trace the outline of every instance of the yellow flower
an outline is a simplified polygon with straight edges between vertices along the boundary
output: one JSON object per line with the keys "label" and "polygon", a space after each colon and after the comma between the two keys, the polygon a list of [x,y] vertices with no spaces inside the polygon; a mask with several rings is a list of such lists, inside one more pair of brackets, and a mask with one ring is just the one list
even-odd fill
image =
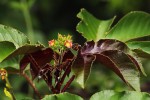
{"label": "yellow flower", "polygon": [[72,48],[72,41],[70,40],[66,40],[68,41],[65,41],[64,45],[68,48]]}

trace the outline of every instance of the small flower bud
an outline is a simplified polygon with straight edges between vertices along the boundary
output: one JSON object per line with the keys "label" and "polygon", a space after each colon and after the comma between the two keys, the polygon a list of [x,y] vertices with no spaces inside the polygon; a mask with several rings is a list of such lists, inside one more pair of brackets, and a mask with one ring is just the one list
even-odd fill
{"label": "small flower bud", "polygon": [[0,71],[0,75],[2,79],[3,81],[7,75],[7,73],[5,69],[1,69]]}
{"label": "small flower bud", "polygon": [[54,46],[55,42],[54,38],[53,40],[48,41],[49,46]]}

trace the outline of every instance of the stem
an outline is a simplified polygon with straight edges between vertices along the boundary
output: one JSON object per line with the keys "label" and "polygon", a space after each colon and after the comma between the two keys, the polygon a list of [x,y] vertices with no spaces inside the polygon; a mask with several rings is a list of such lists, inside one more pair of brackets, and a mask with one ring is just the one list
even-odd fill
{"label": "stem", "polygon": [[73,75],[63,88],[61,91],[61,92],[65,92],[66,90],[70,85],[74,79],[75,77],[75,75]]}
{"label": "stem", "polygon": [[[8,71],[9,74],[17,74],[23,76],[28,82],[31,86],[38,97],[40,100],[42,98],[39,92],[32,81],[33,80],[29,80],[31,79],[24,73],[20,73],[20,71],[14,71],[16,72]],[[8,82],[10,84],[9,82],[6,78],[6,82]],[[12,85],[8,85],[10,86]]]}
{"label": "stem", "polygon": [[65,78],[69,72],[71,66],[69,65],[65,71],[60,81],[56,84],[55,89],[59,90],[60,92],[60,89],[65,79]]}
{"label": "stem", "polygon": [[31,86],[38,97],[39,99],[43,99],[42,98],[39,92],[32,81],[30,79],[25,73],[21,73],[21,74],[28,82]]}
{"label": "stem", "polygon": [[29,10],[28,4],[26,0],[21,0],[22,9],[21,9],[23,13],[25,19],[27,30],[27,35],[30,39],[32,44],[34,41],[33,32],[34,34],[33,30],[31,18]]}

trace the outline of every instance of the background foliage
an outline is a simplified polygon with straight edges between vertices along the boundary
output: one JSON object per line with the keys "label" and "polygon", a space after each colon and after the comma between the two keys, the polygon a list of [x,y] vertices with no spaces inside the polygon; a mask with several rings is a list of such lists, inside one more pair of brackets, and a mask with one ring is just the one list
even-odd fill
{"label": "background foliage", "polygon": [[[85,8],[95,16],[100,19],[108,19],[113,18],[114,15],[117,15],[117,20],[116,18],[115,23],[125,14],[131,11],[135,10],[139,10],[144,11],[150,13],[150,1],[146,0],[147,1],[139,0],[133,1],[129,0],[124,1],[122,0],[95,0],[93,1],[89,0],[85,1],[77,0],[72,1],[66,0],[58,0],[60,1],[52,0],[1,0],[0,3],[0,24],[2,24],[13,27],[25,33],[30,33],[28,32],[35,34],[36,37],[29,36],[33,40],[30,42],[35,42],[36,38],[37,39],[44,44],[47,45],[47,41],[54,38],[57,38],[57,34],[58,32],[64,34],[69,34],[73,35],[74,41],[79,43],[82,44],[85,42],[85,39],[77,32],[75,27],[79,21],[79,20],[76,16],[78,12],[79,12],[81,8]],[[113,89],[119,91],[120,91],[124,90],[128,88],[116,74],[104,67],[98,67],[97,63],[95,63],[90,77],[87,83],[88,83],[86,88],[85,89],[81,89],[78,85],[77,83],[73,83],[73,85],[67,90],[69,91],[76,94],[80,95],[85,98],[88,98],[93,94],[98,91],[109,89]],[[21,98],[23,96],[33,96],[33,92],[32,90],[25,80],[25,79],[20,76],[14,75],[10,75],[9,78],[14,90],[15,94],[17,98]],[[141,81],[141,85],[142,91],[145,91],[150,92],[150,87],[148,84],[150,83],[150,79],[148,78],[150,75],[150,62],[143,59],[143,62],[145,70],[147,74],[147,77],[142,76]],[[47,87],[43,81],[40,81],[40,82],[36,84],[39,89],[41,94],[49,93],[49,91]],[[4,91],[0,91],[0,99],[5,98],[2,96],[3,92]],[[4,83],[0,80],[0,86],[3,87]],[[0,88],[0,90],[4,90],[2,89]],[[96,77],[99,76],[101,77]]]}

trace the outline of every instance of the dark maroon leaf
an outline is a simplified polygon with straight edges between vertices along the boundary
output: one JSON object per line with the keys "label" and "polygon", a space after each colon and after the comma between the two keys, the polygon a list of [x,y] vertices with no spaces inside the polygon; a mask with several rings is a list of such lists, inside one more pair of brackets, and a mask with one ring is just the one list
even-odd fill
{"label": "dark maroon leaf", "polygon": [[73,50],[78,51],[81,47],[82,46],[77,43],[74,43],[72,47]]}
{"label": "dark maroon leaf", "polygon": [[32,80],[34,80],[38,75],[40,68],[36,68],[33,64],[30,64],[30,71],[32,76]]}
{"label": "dark maroon leaf", "polygon": [[94,59],[95,61],[95,56],[93,55],[81,55],[81,52],[79,51],[77,56],[72,67],[73,70],[76,76],[76,80],[83,88],[85,84],[87,79],[88,79],[91,69],[91,67],[93,63]]}
{"label": "dark maroon leaf", "polygon": [[113,50],[108,50],[110,51],[105,51],[100,54],[96,54],[96,61],[97,61],[105,65],[109,68],[111,69],[123,80],[134,89],[138,91],[140,91],[139,77],[139,73],[138,69],[134,63],[134,61],[133,63],[129,56],[121,51]]}
{"label": "dark maroon leaf", "polygon": [[83,87],[90,73],[90,69],[96,55],[96,61],[97,61],[103,64],[114,71],[121,79],[129,85],[136,90],[140,90],[139,81],[139,70],[140,72],[142,68],[138,65],[140,65],[138,61],[136,61],[135,57],[133,57],[129,54],[132,54],[126,44],[117,40],[107,39],[102,39],[97,42],[91,41],[87,42],[79,52],[75,61],[73,65],[73,69],[75,73],[77,80],[77,82],[81,84],[82,88]]}
{"label": "dark maroon leaf", "polygon": [[[69,49],[65,51],[63,57],[63,62],[67,60],[68,59],[72,59],[77,55],[74,55],[72,51],[71,52],[71,49]],[[80,45],[76,43],[77,44],[73,44],[72,49],[72,50],[74,50],[76,52],[82,47]]]}
{"label": "dark maroon leaf", "polygon": [[47,49],[42,50],[29,54],[24,56],[20,63],[20,69],[22,73],[23,71],[30,62],[30,70],[32,75],[32,79],[33,79],[37,76],[40,69],[41,68],[51,61],[53,58],[53,54],[54,54],[52,49],[51,48],[47,48]]}
{"label": "dark maroon leaf", "polygon": [[53,67],[48,64],[47,63],[44,67],[39,70],[38,76],[43,78],[46,82],[49,87],[52,88],[52,75],[53,77],[52,73],[54,69]]}
{"label": "dark maroon leaf", "polygon": [[64,62],[69,59],[73,59],[74,58],[74,54],[69,50],[65,51],[67,52],[64,52],[63,58],[63,62]]}
{"label": "dark maroon leaf", "polygon": [[125,43],[121,42],[117,40],[107,39],[104,39],[100,40],[98,42],[90,41],[86,43],[85,44],[82,49],[81,52],[82,55],[87,54],[85,55],[90,54],[101,53],[101,52],[109,50],[120,50],[124,52],[127,52],[128,50],[128,48]]}
{"label": "dark maroon leaf", "polygon": [[[63,67],[64,65],[65,69],[64,72],[61,78],[59,75],[60,81],[57,82],[55,89],[59,90],[59,92],[64,81],[66,76],[70,76],[69,75],[71,71],[71,67],[73,62],[73,58],[72,60],[68,60],[61,65],[60,67],[64,68]],[[58,66],[58,68],[59,68],[59,67]]]}
{"label": "dark maroon leaf", "polygon": [[141,63],[141,61],[138,57],[134,55],[135,56],[132,56],[128,54],[129,57],[133,63],[137,66],[138,70],[146,76],[147,76]]}

